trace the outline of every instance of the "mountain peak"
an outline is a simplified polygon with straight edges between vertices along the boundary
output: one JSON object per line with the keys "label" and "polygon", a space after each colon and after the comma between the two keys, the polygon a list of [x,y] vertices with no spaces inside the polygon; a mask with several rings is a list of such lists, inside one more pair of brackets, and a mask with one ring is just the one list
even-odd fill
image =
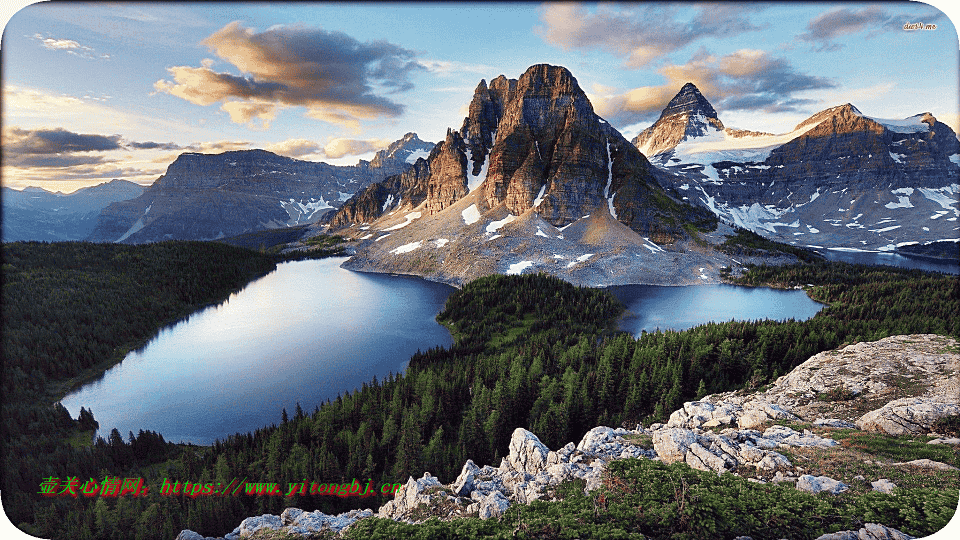
{"label": "mountain peak", "polygon": [[676,114],[686,113],[692,116],[697,115],[701,115],[708,119],[718,119],[717,112],[694,84],[688,81],[680,90],[668,104],[661,114],[660,120]]}
{"label": "mountain peak", "polygon": [[690,138],[701,137],[712,131],[723,131],[724,127],[718,116],[716,111],[693,83],[687,82],[671,100],[653,125],[641,132],[632,142],[645,156],[652,156],[674,148],[681,142]]}

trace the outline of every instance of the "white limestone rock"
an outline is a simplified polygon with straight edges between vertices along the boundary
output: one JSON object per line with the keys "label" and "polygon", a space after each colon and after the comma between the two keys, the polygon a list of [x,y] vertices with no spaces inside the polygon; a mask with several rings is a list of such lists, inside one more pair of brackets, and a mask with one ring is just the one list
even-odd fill
{"label": "white limestone rock", "polygon": [[928,441],[927,445],[928,444],[935,444],[960,445],[960,438],[944,438],[940,437],[942,438],[938,438]]}
{"label": "white limestone rock", "polygon": [[205,537],[189,529],[185,529],[180,532],[177,536],[175,540],[219,540],[213,537]]}
{"label": "white limestone rock", "polygon": [[916,397],[899,399],[890,402],[879,409],[864,414],[857,422],[858,427],[866,431],[876,431],[892,435],[916,435],[928,432],[935,421],[946,416],[960,414],[960,404],[955,402],[941,401],[935,398]]}
{"label": "white limestone rock", "polygon": [[895,463],[892,465],[905,465],[949,471],[950,470],[960,470],[956,467],[940,462],[935,461],[928,459],[918,459],[913,461]]}
{"label": "white limestone rock", "polygon": [[778,444],[786,444],[790,446],[805,447],[818,447],[827,448],[837,446],[839,443],[835,440],[828,438],[821,437],[807,430],[802,433],[796,431],[791,428],[777,425],[767,428],[763,434],[762,438],[772,440]]}
{"label": "white limestone rock", "polygon": [[454,493],[460,496],[468,496],[474,490],[474,482],[480,469],[470,458],[465,463],[460,474],[455,481],[452,486]]}
{"label": "white limestone rock", "polygon": [[876,491],[887,494],[892,494],[894,489],[898,486],[888,479],[879,479],[876,481],[870,483],[874,491]]}
{"label": "white limestone rock", "polygon": [[841,482],[825,476],[801,475],[798,480],[795,488],[815,494],[824,491],[834,494],[840,493],[849,489],[848,485]]}
{"label": "white limestone rock", "polygon": [[917,537],[911,536],[898,530],[881,525],[872,523],[867,523],[864,527],[855,532],[853,531],[843,531],[835,533],[830,533],[819,536],[814,540],[912,540]]}
{"label": "white limestone rock", "polygon": [[485,519],[500,517],[506,510],[510,506],[510,502],[503,494],[498,491],[494,491],[489,494],[480,498],[478,502],[473,504],[468,507],[468,511],[477,511],[480,518]]}
{"label": "white limestone rock", "polygon": [[509,467],[515,470],[534,474],[547,466],[547,457],[550,451],[539,439],[536,435],[522,428],[516,428],[513,433],[509,445],[509,454],[506,460]]}
{"label": "white limestone rock", "polygon": [[[422,504],[429,508],[440,501],[434,499],[447,500],[457,500],[452,496],[445,493],[440,493],[444,487],[437,478],[425,472],[422,478],[416,479],[409,477],[407,482],[396,492],[394,499],[381,506],[377,513],[377,517],[411,522],[410,515]],[[431,490],[431,493],[424,493],[431,488],[442,488],[438,490]],[[434,493],[440,496],[435,497]]]}

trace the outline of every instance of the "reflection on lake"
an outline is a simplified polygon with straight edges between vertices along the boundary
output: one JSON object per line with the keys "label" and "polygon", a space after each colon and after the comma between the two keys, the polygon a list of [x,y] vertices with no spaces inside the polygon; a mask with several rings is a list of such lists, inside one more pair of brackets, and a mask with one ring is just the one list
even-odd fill
{"label": "reflection on lake", "polygon": [[237,432],[247,432],[279,421],[283,407],[292,417],[297,401],[308,414],[318,404],[372,380],[404,371],[411,355],[420,349],[453,344],[448,331],[434,320],[454,288],[412,277],[356,273],[339,268],[344,258],[281,263],[274,272],[250,284],[221,305],[208,308],[161,332],[141,350],[129,353],[122,363],[107,371],[103,378],[65,397],[62,402],[75,418],[81,406],[92,409],[105,437],[116,426],[125,439],[129,431],[150,430],[160,432],[168,441],[204,444]]}
{"label": "reflection on lake", "polygon": [[954,274],[960,274],[960,264],[956,261],[952,261],[927,257],[911,256],[904,256],[893,253],[871,252],[855,252],[824,249],[818,249],[817,252],[825,256],[827,260],[843,262],[854,264],[881,265],[895,266],[896,267]]}
{"label": "reflection on lake", "polygon": [[710,322],[743,321],[761,319],[784,320],[790,319],[805,320],[813,316],[824,306],[812,300],[801,290],[779,290],[763,287],[747,287],[722,284],[684,286],[626,285],[607,288],[627,307],[627,313],[621,318],[619,329],[639,336],[643,331],[652,332],[658,330],[682,330]]}

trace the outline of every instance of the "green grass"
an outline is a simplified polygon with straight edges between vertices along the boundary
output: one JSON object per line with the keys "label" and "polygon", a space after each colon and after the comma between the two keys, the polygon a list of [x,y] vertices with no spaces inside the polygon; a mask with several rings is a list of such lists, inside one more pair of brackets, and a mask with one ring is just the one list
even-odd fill
{"label": "green grass", "polygon": [[894,496],[873,492],[841,495],[813,495],[797,490],[793,485],[757,484],[729,474],[720,475],[694,470],[682,463],[667,465],[658,461],[627,459],[612,462],[604,476],[603,488],[583,494],[584,480],[564,482],[554,490],[555,500],[512,506],[498,519],[459,518],[445,523],[434,518],[416,526],[383,519],[360,520],[346,532],[348,538],[637,538],[681,540],[727,539],[746,534],[755,539],[814,538],[824,533],[858,529],[868,522],[881,523],[919,537],[928,535],[944,527],[955,512],[957,490],[902,489]]}

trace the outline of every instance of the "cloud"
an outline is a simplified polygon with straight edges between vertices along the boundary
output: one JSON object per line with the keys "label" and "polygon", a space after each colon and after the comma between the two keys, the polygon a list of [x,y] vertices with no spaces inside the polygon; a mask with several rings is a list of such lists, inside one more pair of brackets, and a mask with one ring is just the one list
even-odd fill
{"label": "cloud", "polygon": [[146,142],[131,142],[127,143],[127,146],[132,149],[145,150],[176,150],[181,149],[181,146],[171,142],[169,143],[158,143],[156,142],[148,141]]}
{"label": "cloud", "polygon": [[769,113],[791,111],[814,101],[793,95],[804,91],[836,87],[830,79],[799,73],[786,59],[774,57],[765,51],[742,49],[718,58],[701,49],[687,64],[662,66],[658,71],[667,81],[664,85],[636,88],[618,94],[608,88],[596,87],[596,94],[589,96],[597,113],[619,126],[654,120],[685,83],[692,81],[716,109],[729,111],[740,110],[756,110]]}
{"label": "cloud", "polygon": [[358,155],[376,151],[386,148],[392,141],[381,139],[368,139],[364,140],[341,138],[336,138],[328,141],[322,150],[328,158],[335,159],[350,155]]}
{"label": "cloud", "polygon": [[4,129],[2,143],[4,151],[7,155],[35,155],[101,152],[115,150],[173,150],[180,149],[181,145],[171,142],[166,143],[127,141],[118,135],[83,134],[70,131],[61,127],[53,128],[27,129],[13,126]]}
{"label": "cloud", "polygon": [[6,154],[54,154],[114,150],[123,148],[120,135],[112,135],[108,136],[92,134],[81,134],[68,131],[63,128],[28,130],[15,127],[5,128],[3,135],[3,147]]}
{"label": "cloud", "polygon": [[322,152],[322,147],[318,142],[300,138],[302,139],[290,139],[280,142],[267,145],[265,149],[271,152],[288,157],[297,158],[308,155],[315,154]]}
{"label": "cloud", "polygon": [[62,51],[87,59],[93,59],[98,57],[104,59],[111,57],[107,54],[95,55],[95,49],[91,47],[82,45],[77,41],[66,39],[58,39],[50,37],[46,37],[38,33],[30,37],[37,41],[45,48],[49,50]]}
{"label": "cloud", "polygon": [[308,117],[357,129],[361,120],[401,116],[405,107],[385,96],[414,88],[409,79],[415,71],[427,69],[415,60],[415,53],[384,41],[360,42],[345,33],[301,26],[276,26],[259,33],[236,22],[231,22],[202,41],[218,57],[235,66],[244,76],[215,71],[213,62],[206,58],[200,67],[176,66],[167,69],[174,81],[160,79],[154,85],[155,89],[203,106],[219,103],[235,123],[249,123],[255,119],[261,120],[265,128],[281,109],[288,107],[304,107]]}
{"label": "cloud", "polygon": [[800,40],[814,44],[814,51],[825,52],[841,50],[844,46],[834,41],[837,37],[866,33],[867,38],[889,31],[901,31],[904,23],[920,20],[924,22],[934,22],[942,19],[942,14],[935,10],[925,10],[923,15],[901,13],[893,14],[879,7],[868,7],[861,9],[838,7],[814,18],[808,24],[805,32],[797,36]]}
{"label": "cloud", "polygon": [[192,143],[183,149],[199,153],[220,153],[229,151],[249,149],[251,144],[249,141],[210,141],[206,142],[200,142]]}
{"label": "cloud", "polygon": [[488,75],[497,71],[497,68],[482,64],[473,64],[455,61],[433,60],[420,60],[419,63],[429,72],[441,75],[450,75],[456,73],[473,73],[483,75]]}
{"label": "cloud", "polygon": [[[625,58],[625,66],[633,68],[642,68],[655,60],[705,38],[725,38],[761,29],[746,18],[750,12],[766,9],[762,6],[738,4],[715,4],[699,5],[695,8],[670,4],[616,5],[599,5],[592,11],[577,3],[548,3],[541,8],[541,22],[545,25],[535,30],[545,41],[567,50],[580,49],[600,49]],[[693,19],[684,20],[688,13],[694,13]]]}

